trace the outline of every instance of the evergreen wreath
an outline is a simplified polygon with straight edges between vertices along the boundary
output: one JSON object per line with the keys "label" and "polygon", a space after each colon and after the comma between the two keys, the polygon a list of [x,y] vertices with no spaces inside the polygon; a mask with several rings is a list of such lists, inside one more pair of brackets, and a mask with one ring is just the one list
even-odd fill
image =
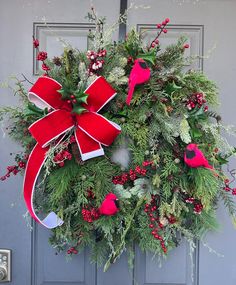
{"label": "evergreen wreath", "polygon": [[[95,29],[90,31],[90,50],[82,52],[67,45],[62,56],[48,59],[46,52],[40,51],[38,39],[33,39],[33,44],[37,52],[37,60],[42,62],[43,74],[30,89],[29,98],[24,84],[27,79],[16,81],[16,93],[22,98],[22,106],[0,108],[0,119],[8,117],[7,131],[12,138],[21,143],[25,151],[17,154],[15,158],[16,165],[7,167],[7,172],[0,180],[25,171],[32,175],[30,168],[37,163],[37,157],[29,158],[37,139],[39,151],[43,151],[43,166],[36,184],[33,199],[34,212],[30,214],[40,223],[40,213],[56,212],[57,227],[53,228],[50,242],[57,251],[66,251],[68,256],[79,253],[87,246],[91,248],[91,260],[101,265],[105,263],[105,271],[125,250],[129,250],[132,259],[133,241],[143,250],[164,256],[179,244],[182,236],[191,243],[202,238],[208,231],[217,229],[218,224],[216,213],[218,201],[222,199],[234,221],[236,210],[232,195],[236,195],[236,189],[231,186],[234,179],[234,171],[230,172],[229,178],[222,168],[236,152],[220,134],[222,130],[234,133],[234,128],[223,126],[220,116],[212,110],[218,105],[218,90],[214,82],[210,81],[201,71],[186,70],[186,63],[195,59],[185,57],[185,51],[189,46],[183,36],[176,43],[161,51],[159,37],[167,32],[168,19],[157,25],[157,37],[147,45],[143,44],[141,35],[132,29],[123,42],[112,42],[111,36],[116,26],[106,27],[105,18],[99,18],[93,8],[87,18],[95,23]],[[92,131],[99,137],[104,130],[102,124],[109,124],[107,132],[115,132],[107,145],[104,156],[102,146],[95,139],[94,143],[99,145],[97,156],[87,160],[83,153],[83,147],[89,147],[87,141],[80,138],[81,131],[76,137],[73,131],[92,120]],[[65,122],[63,113],[70,114],[70,120],[77,123],[44,146],[40,145],[42,132],[38,135],[37,122],[44,122],[44,118],[50,118],[61,111],[55,128],[61,127]],[[38,88],[43,94],[48,90],[47,81],[63,107],[52,109],[36,103]],[[90,108],[99,97],[109,92],[109,98],[97,115]],[[47,137],[48,129],[43,128],[43,135]],[[121,16],[118,24],[126,18]],[[85,117],[91,113],[96,117]],[[29,199],[27,192],[24,199]]]}

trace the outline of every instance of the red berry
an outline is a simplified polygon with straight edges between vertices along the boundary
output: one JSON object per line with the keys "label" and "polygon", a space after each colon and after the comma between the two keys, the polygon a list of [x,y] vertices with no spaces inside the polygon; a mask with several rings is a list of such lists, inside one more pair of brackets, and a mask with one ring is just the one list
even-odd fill
{"label": "red berry", "polygon": [[223,188],[226,192],[228,192],[232,189],[231,188],[227,186]]}
{"label": "red berry", "polygon": [[59,163],[59,166],[62,167],[64,166],[64,161],[63,161]]}
{"label": "red berry", "polygon": [[155,239],[159,239],[159,235],[157,234],[155,234],[154,237]]}
{"label": "red berry", "polygon": [[40,40],[37,39],[33,40],[33,44],[34,48],[37,48],[39,45],[39,41]]}
{"label": "red berry", "polygon": [[42,65],[42,70],[47,71],[51,70],[50,69],[50,67],[44,63]]}
{"label": "red berry", "polygon": [[155,46],[155,42],[152,42],[151,47],[154,48]]}
{"label": "red berry", "polygon": [[168,18],[166,18],[165,21],[166,24],[170,22],[170,19]]}
{"label": "red berry", "polygon": [[73,103],[77,103],[77,100],[75,99],[72,100]]}
{"label": "red berry", "polygon": [[153,224],[149,224],[149,228],[154,228],[154,225]]}
{"label": "red berry", "polygon": [[155,220],[155,218],[153,217],[150,219],[153,223]]}
{"label": "red berry", "polygon": [[156,230],[154,230],[150,233],[152,233],[152,235],[156,235]]}
{"label": "red berry", "polygon": [[168,33],[167,29],[163,29],[163,31],[166,35],[167,31]]}
{"label": "red berry", "polygon": [[67,103],[70,104],[71,102],[71,100],[67,100]]}
{"label": "red berry", "polygon": [[186,49],[187,49],[191,46],[189,44],[185,44],[183,47]]}
{"label": "red berry", "polygon": [[75,98],[75,95],[70,95],[70,98],[73,99]]}
{"label": "red berry", "polygon": [[157,27],[159,30],[162,26],[163,25],[159,23],[158,25],[157,23]]}

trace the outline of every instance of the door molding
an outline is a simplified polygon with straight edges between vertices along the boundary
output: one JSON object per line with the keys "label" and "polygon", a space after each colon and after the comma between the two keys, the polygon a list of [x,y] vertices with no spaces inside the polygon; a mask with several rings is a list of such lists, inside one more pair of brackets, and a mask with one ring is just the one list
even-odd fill
{"label": "door molding", "polygon": [[[164,47],[165,46],[174,42],[176,42],[181,35],[185,35],[187,38],[190,45],[190,47],[186,52],[188,57],[189,56],[198,56],[197,63],[198,64],[190,67],[196,68],[203,71],[204,42],[204,25],[195,25],[173,24],[168,24],[168,32],[165,36],[161,38],[162,43],[164,43]],[[150,40],[148,39],[155,34],[156,34],[156,24],[137,24],[136,27],[137,32],[142,34],[146,33],[146,40]]]}
{"label": "door molding", "polygon": [[[52,37],[55,44],[61,39],[65,39],[69,37],[73,37],[80,38],[82,42],[86,41],[85,48],[88,49],[89,45],[89,39],[88,37],[89,31],[95,29],[95,25],[92,23],[72,23],[46,22],[48,23],[40,22],[33,22],[33,34],[34,38],[38,39],[40,43],[40,49],[46,51],[50,50],[50,44],[49,42]],[[36,58],[36,52],[37,52],[35,48],[33,48],[33,75],[39,75],[39,62]],[[50,53],[49,56],[50,58]]]}

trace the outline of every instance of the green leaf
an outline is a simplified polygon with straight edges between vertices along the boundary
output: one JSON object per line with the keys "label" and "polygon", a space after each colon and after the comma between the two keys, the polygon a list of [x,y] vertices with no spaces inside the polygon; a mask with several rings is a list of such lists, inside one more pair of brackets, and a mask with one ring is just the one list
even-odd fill
{"label": "green leaf", "polygon": [[165,87],[165,91],[167,94],[171,96],[173,93],[181,89],[182,89],[182,87],[177,85],[176,84],[174,81],[172,83],[168,83]]}
{"label": "green leaf", "polygon": [[228,163],[229,162],[226,158],[222,157],[219,153],[219,155],[216,155],[216,158],[220,165],[223,165]]}
{"label": "green leaf", "polygon": [[153,177],[152,182],[152,184],[158,188],[159,188],[161,181],[160,176],[157,174],[156,173]]}
{"label": "green leaf", "polygon": [[57,91],[62,95],[62,99],[66,99],[70,93],[71,92],[67,92],[69,91],[63,88],[62,88],[59,90]]}
{"label": "green leaf", "polygon": [[80,106],[76,105],[73,107],[73,108],[72,112],[77,114],[81,114],[82,112],[86,111],[86,109],[82,107],[79,105]]}
{"label": "green leaf", "polygon": [[125,189],[123,185],[116,185],[114,189],[114,191],[118,198],[122,200],[122,199],[127,200],[125,199],[130,199],[131,197],[131,193],[126,189]]}
{"label": "green leaf", "polygon": [[191,141],[192,140],[190,134],[190,127],[188,121],[184,118],[183,118],[180,123],[179,131],[180,133],[180,137],[183,142],[187,144],[189,144]]}
{"label": "green leaf", "polygon": [[189,115],[193,117],[201,116],[201,115],[205,114],[204,107],[204,106],[199,107],[201,108],[194,108],[193,110],[189,111]]}
{"label": "green leaf", "polygon": [[85,96],[82,96],[76,99],[78,100],[76,101],[87,104],[88,95],[83,95]]}
{"label": "green leaf", "polygon": [[156,57],[157,50],[156,49],[152,49],[152,50],[143,54],[139,54],[138,57],[139,58],[141,58],[149,62],[153,65],[155,65]]}
{"label": "green leaf", "polygon": [[191,128],[190,133],[191,133],[191,137],[194,139],[202,137],[202,133],[198,128],[194,127],[195,128]]}
{"label": "green leaf", "polygon": [[26,113],[26,115],[37,114],[43,115],[44,114],[44,110],[41,109],[36,106],[36,105],[29,102],[27,106]]}

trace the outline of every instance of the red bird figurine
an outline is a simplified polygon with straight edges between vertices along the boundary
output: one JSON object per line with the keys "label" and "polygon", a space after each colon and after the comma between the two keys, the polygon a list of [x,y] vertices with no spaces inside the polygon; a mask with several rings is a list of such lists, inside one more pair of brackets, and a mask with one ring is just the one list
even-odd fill
{"label": "red bird figurine", "polygon": [[213,168],[209,163],[202,152],[198,147],[196,144],[189,144],[186,148],[184,156],[184,160],[187,165],[192,168],[205,167],[203,168],[213,169]]}
{"label": "red bird figurine", "polygon": [[129,105],[132,99],[133,93],[136,85],[142,84],[146,82],[150,79],[151,71],[147,64],[142,58],[139,58],[135,60],[134,65],[132,69],[130,74],[129,79],[128,95],[126,100],[126,104]]}
{"label": "red bird figurine", "polygon": [[100,214],[105,215],[109,215],[107,216],[114,215],[119,211],[119,209],[118,200],[116,195],[112,193],[108,193],[110,194],[107,194],[99,209]]}

